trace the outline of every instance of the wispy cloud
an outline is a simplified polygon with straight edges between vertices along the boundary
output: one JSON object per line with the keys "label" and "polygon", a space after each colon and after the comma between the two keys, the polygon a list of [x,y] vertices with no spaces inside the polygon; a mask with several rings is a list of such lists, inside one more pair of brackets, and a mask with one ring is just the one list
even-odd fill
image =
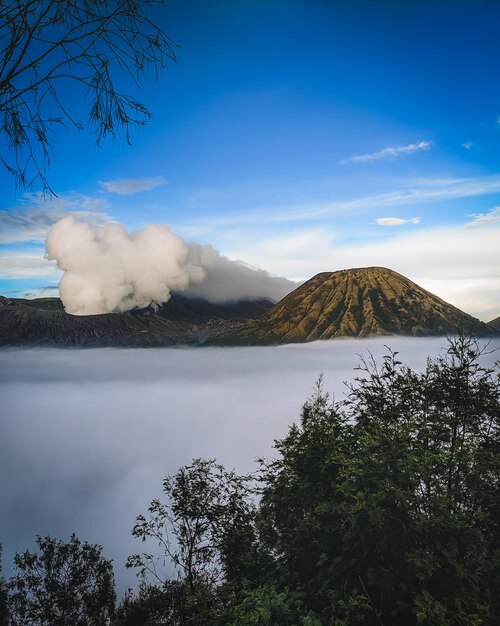
{"label": "wispy cloud", "polygon": [[168,183],[164,177],[155,177],[153,178],[127,179],[118,179],[110,181],[99,181],[99,185],[109,193],[115,193],[121,195],[131,195],[142,192],[150,191],[155,188]]}
{"label": "wispy cloud", "polygon": [[472,214],[468,216],[474,218],[465,225],[469,228],[480,227],[500,223],[500,207],[495,207],[484,213]]}
{"label": "wispy cloud", "polygon": [[31,289],[19,289],[4,291],[3,295],[7,297],[20,298],[29,298],[27,299],[46,297],[58,297],[59,293],[59,289],[57,284],[53,285],[47,285],[39,287],[35,287]]}
{"label": "wispy cloud", "polygon": [[340,161],[340,164],[357,163],[363,163],[396,158],[400,156],[414,153],[420,151],[430,149],[433,144],[429,141],[422,141],[417,143],[409,144],[405,146],[390,146],[378,151],[361,155],[355,155],[345,158]]}
{"label": "wispy cloud", "polygon": [[108,203],[102,198],[95,198],[78,194],[72,194],[46,199],[41,195],[29,193],[23,196],[21,205],[5,210],[0,210],[0,244],[9,244],[28,241],[39,242],[43,241],[50,227],[59,220],[68,215],[74,215],[78,220],[97,225],[108,223],[112,219],[105,211],[108,207]]}
{"label": "wispy cloud", "polygon": [[416,224],[420,223],[420,218],[416,217],[407,219],[396,217],[384,217],[382,218],[377,218],[375,222],[379,225],[389,227],[400,226],[406,224]]}
{"label": "wispy cloud", "polygon": [[6,253],[0,254],[0,277],[9,279],[16,278],[20,278],[46,276],[60,274],[54,261],[48,261],[43,255],[42,250],[38,253]]}
{"label": "wispy cloud", "polygon": [[88,211],[103,212],[109,209],[109,203],[105,198],[85,195],[80,193],[72,192],[50,197],[40,192],[25,192],[19,200],[19,206],[32,207],[70,212],[71,211]]}
{"label": "wispy cloud", "polygon": [[[250,210],[234,211],[214,215],[203,223],[203,236],[208,236],[214,232],[220,232],[221,226],[225,228],[253,224],[261,225],[266,224],[289,223],[301,221],[320,220],[331,216],[357,214],[377,209],[385,210],[394,207],[417,205],[421,207],[423,203],[496,194],[500,193],[500,174],[473,178],[413,178],[402,180],[400,188],[382,193],[365,195],[353,199],[311,202],[293,205],[265,206],[256,206]],[[188,233],[193,229],[192,235],[200,236],[200,221],[192,222],[188,219],[175,225],[177,230]]]}
{"label": "wispy cloud", "polygon": [[462,143],[462,147],[467,150],[468,150],[472,149],[473,145],[473,143],[469,141]]}

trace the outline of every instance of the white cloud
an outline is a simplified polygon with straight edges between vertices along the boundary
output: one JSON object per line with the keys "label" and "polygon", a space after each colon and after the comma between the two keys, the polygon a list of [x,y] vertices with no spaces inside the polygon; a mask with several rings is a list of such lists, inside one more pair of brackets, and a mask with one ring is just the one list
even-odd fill
{"label": "white cloud", "polygon": [[469,141],[468,142],[464,142],[461,146],[467,150],[469,150],[473,147],[473,143]]}
{"label": "white cloud", "polygon": [[[332,230],[328,229],[319,229],[313,228],[292,232],[266,239],[263,245],[266,250],[271,251],[280,256],[289,260],[301,260],[309,255],[317,246],[320,250],[334,245],[336,236]],[[260,249],[261,245],[256,245]]]}
{"label": "white cloud", "polygon": [[[274,274],[291,277],[310,277],[320,272],[367,266],[384,266],[399,272],[463,310],[486,321],[500,315],[500,227],[492,224],[489,229],[459,227],[431,228],[408,232],[396,231],[391,237],[384,240],[341,242],[336,234],[316,229],[309,231],[308,243],[300,249],[300,254],[284,254],[275,238],[260,241],[257,245],[253,240],[225,252],[228,256],[242,258],[253,264],[258,264]],[[307,233],[302,232],[305,241]]]}
{"label": "white cloud", "polygon": [[167,183],[166,178],[159,176],[161,177],[134,179],[118,179],[110,181],[99,181],[99,185],[109,193],[115,193],[121,195],[130,195],[151,190]]}
{"label": "white cloud", "polygon": [[153,302],[158,303],[168,302],[172,290],[185,290],[190,284],[202,282],[207,274],[200,264],[190,261],[187,244],[165,225],[150,225],[141,231],[128,232],[121,224],[109,224],[95,228],[68,216],[53,225],[47,235],[46,246],[48,258],[56,261],[63,274],[59,285],[60,293],[66,312],[75,315],[90,315],[128,310],[138,307],[145,307]]}
{"label": "white cloud", "polygon": [[405,145],[407,146],[391,146],[387,147],[382,150],[371,153],[360,155],[354,155],[341,160],[340,164],[355,163],[363,163],[396,158],[403,155],[410,154],[423,150],[427,150],[432,147],[433,143],[429,141],[419,141],[421,142]]}
{"label": "white cloud", "polygon": [[500,290],[500,276],[479,277],[481,276],[466,277],[434,278],[427,273],[423,276],[415,275],[413,280],[429,291],[438,295],[446,301],[454,304],[462,310],[478,317],[487,323],[500,315],[500,305],[498,297]]}
{"label": "white cloud", "polygon": [[296,278],[300,277],[307,279],[322,271],[333,271],[342,267],[335,267],[332,262],[332,252],[340,247],[336,240],[336,233],[328,229],[323,229],[316,229],[302,230],[261,240],[256,242],[250,239],[242,244],[241,238],[238,247],[223,251],[231,258],[243,258],[247,262],[256,266],[264,267],[274,274]]}
{"label": "white cloud", "polygon": [[67,215],[72,215],[80,221],[95,225],[102,225],[111,221],[111,217],[104,212],[109,206],[106,200],[78,194],[62,195],[58,197],[44,198],[42,194],[32,193],[23,194],[20,205],[11,208],[7,210],[0,210],[0,244],[9,244],[28,241],[39,242],[44,241],[48,231],[52,225]]}
{"label": "white cloud", "polygon": [[101,197],[88,196],[80,193],[72,192],[55,196],[49,196],[40,192],[27,192],[22,195],[20,202],[21,206],[28,207],[36,207],[69,212],[77,210],[82,211],[104,212],[109,208],[109,204],[107,200]]}
{"label": "white cloud", "polygon": [[57,269],[55,262],[49,261],[43,256],[43,252],[37,253],[22,253],[4,253],[0,254],[0,277],[9,279],[16,278],[23,278],[56,275],[61,274]]}
{"label": "white cloud", "polygon": [[474,219],[472,221],[467,223],[465,227],[473,228],[491,225],[500,223],[500,207],[496,207],[491,209],[485,213],[472,214],[468,217],[472,217]]}
{"label": "white cloud", "polygon": [[376,221],[377,225],[392,227],[410,223],[412,224],[416,224],[420,223],[420,218],[417,217],[406,219],[395,217],[386,217],[384,218],[377,218]]}

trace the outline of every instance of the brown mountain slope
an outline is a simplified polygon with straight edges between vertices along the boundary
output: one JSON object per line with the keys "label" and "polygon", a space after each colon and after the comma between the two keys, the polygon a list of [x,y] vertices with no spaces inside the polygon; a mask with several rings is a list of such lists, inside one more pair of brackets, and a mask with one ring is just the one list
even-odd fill
{"label": "brown mountain slope", "polygon": [[331,273],[320,273],[296,289],[274,306],[272,310],[257,321],[249,323],[209,342],[213,345],[258,345],[302,342],[346,336],[364,337],[374,335],[442,335],[457,332],[458,328],[479,335],[496,335],[497,331],[440,299],[394,271],[380,267],[371,267],[344,270]]}

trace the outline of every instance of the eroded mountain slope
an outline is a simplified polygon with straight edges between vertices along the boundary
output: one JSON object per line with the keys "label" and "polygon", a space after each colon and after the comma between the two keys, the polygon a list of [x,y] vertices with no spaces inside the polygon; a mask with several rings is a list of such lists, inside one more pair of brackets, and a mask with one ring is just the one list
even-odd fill
{"label": "eroded mountain slope", "polygon": [[460,329],[480,335],[495,334],[494,329],[456,308],[394,271],[381,267],[368,267],[321,273],[315,276],[285,297],[268,313],[255,322],[251,322],[214,340],[214,343],[229,345],[280,344],[350,336],[357,337],[392,334],[421,336],[451,334]]}

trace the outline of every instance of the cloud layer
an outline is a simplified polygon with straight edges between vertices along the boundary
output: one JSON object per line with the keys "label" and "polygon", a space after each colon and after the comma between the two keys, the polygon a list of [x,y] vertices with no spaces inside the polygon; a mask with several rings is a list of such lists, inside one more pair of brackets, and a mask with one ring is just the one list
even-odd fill
{"label": "cloud layer", "polygon": [[4,253],[0,254],[0,276],[7,279],[18,278],[24,278],[54,275],[57,271],[56,264],[39,255],[27,252],[22,253]]}
{"label": "cloud layer", "polygon": [[135,574],[123,566],[128,555],[140,549],[130,532],[136,515],[145,511],[151,499],[161,495],[161,480],[195,457],[216,457],[221,463],[240,472],[252,471],[258,456],[271,456],[273,440],[284,436],[290,423],[298,420],[302,404],[310,394],[320,372],[325,372],[325,388],[342,398],[344,380],[353,380],[359,354],[370,350],[379,359],[386,344],[400,352],[401,360],[415,367],[424,367],[427,355],[437,353],[445,343],[443,338],[411,339],[385,337],[379,340],[342,340],[276,348],[215,349],[77,350],[36,349],[0,351],[0,390],[3,418],[0,423],[0,535],[4,548],[4,574],[8,576],[14,551],[34,547],[35,533],[50,534],[65,540],[74,531],[83,539],[104,545],[104,554],[114,560],[120,592],[136,584]]}
{"label": "cloud layer", "polygon": [[172,291],[184,291],[216,302],[262,297],[278,299],[297,286],[289,280],[271,277],[266,271],[253,269],[240,262],[230,261],[208,245],[188,244],[164,225],[149,225],[144,230],[128,233],[122,225],[112,223],[97,228],[68,216],[56,223],[47,234],[46,245],[48,260],[55,260],[63,275],[59,285],[61,298],[67,312],[76,315],[89,315],[121,311],[167,302]]}

